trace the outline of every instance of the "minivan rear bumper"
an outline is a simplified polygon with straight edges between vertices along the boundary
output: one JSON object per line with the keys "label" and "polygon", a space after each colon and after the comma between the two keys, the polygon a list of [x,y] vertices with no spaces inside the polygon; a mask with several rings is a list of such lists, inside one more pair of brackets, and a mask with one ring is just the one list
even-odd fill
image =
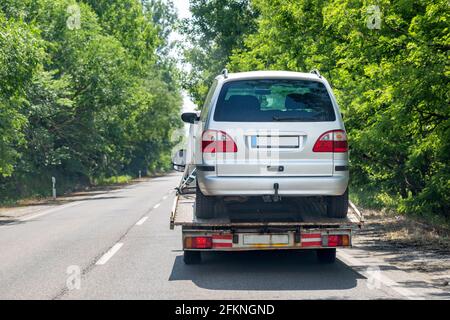
{"label": "minivan rear bumper", "polygon": [[349,176],[348,172],[343,172],[339,175],[323,177],[220,177],[207,172],[197,172],[197,179],[200,189],[204,195],[211,196],[247,196],[274,195],[274,184],[278,183],[279,187],[278,191],[279,195],[292,196],[334,196],[344,194],[348,186]]}

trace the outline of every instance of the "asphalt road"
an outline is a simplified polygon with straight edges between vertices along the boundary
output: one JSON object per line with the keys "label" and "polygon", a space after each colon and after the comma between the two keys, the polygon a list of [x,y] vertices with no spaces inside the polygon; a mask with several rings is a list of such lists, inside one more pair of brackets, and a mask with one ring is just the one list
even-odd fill
{"label": "asphalt road", "polygon": [[410,275],[387,267],[379,261],[374,262],[375,270],[368,261],[371,255],[356,249],[339,251],[339,261],[333,265],[319,265],[312,251],[294,252],[212,253],[204,256],[204,264],[187,266],[182,262],[181,230],[169,230],[169,216],[174,196],[173,188],[179,182],[179,175],[174,174],[149,180],[62,207],[60,209],[29,216],[16,223],[0,225],[0,299],[387,299],[422,298],[423,288],[413,288]]}

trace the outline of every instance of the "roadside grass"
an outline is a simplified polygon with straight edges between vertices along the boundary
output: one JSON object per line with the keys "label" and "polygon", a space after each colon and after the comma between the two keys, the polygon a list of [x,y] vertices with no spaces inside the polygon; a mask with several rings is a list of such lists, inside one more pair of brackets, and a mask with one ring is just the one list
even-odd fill
{"label": "roadside grass", "polygon": [[350,192],[349,196],[351,200],[355,205],[360,206],[367,209],[382,210],[385,212],[395,213],[396,206],[399,199],[396,199],[389,195],[384,193],[380,193],[379,191],[369,187],[360,187],[350,186]]}
{"label": "roadside grass", "polygon": [[93,186],[103,186],[115,184],[126,184],[132,181],[133,177],[129,175],[120,175],[118,176],[114,176],[105,178],[105,177],[94,179],[93,184]]}

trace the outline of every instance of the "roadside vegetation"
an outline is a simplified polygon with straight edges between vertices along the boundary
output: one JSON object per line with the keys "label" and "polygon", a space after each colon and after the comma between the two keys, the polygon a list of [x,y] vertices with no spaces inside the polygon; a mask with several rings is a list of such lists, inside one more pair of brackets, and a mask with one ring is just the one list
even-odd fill
{"label": "roadside vegetation", "polygon": [[252,70],[277,70],[308,71],[316,67],[331,82],[344,114],[351,147],[351,197],[358,205],[409,214],[439,223],[450,220],[450,60],[450,8],[447,0],[380,0],[376,2],[353,0],[190,0],[192,18],[181,22],[181,29],[192,44],[185,51],[185,59],[192,67],[192,72],[181,76],[169,54],[168,36],[178,23],[170,0],[1,0],[0,5],[0,201],[50,194],[52,176],[56,178],[59,192],[97,183],[104,183],[153,172],[169,169],[172,133],[180,127],[181,85],[189,92],[195,102],[200,106],[214,77],[226,66],[232,72]]}
{"label": "roadside vegetation", "polygon": [[56,178],[59,192],[95,183],[122,181],[125,177],[138,175],[140,169],[142,174],[169,169],[172,145],[171,134],[181,126],[179,115],[182,102],[180,91],[179,75],[174,62],[167,54],[169,49],[168,36],[177,21],[172,2],[160,0],[1,0],[0,5],[0,201],[50,194],[52,176]]}
{"label": "roadside vegetation", "polygon": [[349,135],[351,163],[351,197],[360,205],[375,208],[385,208],[425,218],[440,217],[435,221],[450,220],[450,65],[449,60],[450,38],[450,9],[448,0],[367,1],[355,0],[191,0],[192,19],[184,21],[185,34],[197,45],[185,52],[186,60],[193,65],[193,74],[185,80],[185,85],[197,102],[201,102],[214,76],[226,65],[231,72],[254,70],[277,70],[308,71],[316,67],[331,82],[343,113]]}

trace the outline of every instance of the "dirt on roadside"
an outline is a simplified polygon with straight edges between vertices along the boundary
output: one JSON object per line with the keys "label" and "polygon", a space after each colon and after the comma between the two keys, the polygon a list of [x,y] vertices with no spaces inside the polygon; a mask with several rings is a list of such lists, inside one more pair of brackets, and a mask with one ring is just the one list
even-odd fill
{"label": "dirt on roadside", "polygon": [[365,224],[363,228],[357,232],[354,243],[356,246],[369,249],[380,254],[391,264],[406,271],[418,271],[429,275],[432,283],[437,286],[448,288],[450,291],[450,230],[444,227],[434,226],[407,216],[380,211],[372,210],[362,210],[365,220]]}

